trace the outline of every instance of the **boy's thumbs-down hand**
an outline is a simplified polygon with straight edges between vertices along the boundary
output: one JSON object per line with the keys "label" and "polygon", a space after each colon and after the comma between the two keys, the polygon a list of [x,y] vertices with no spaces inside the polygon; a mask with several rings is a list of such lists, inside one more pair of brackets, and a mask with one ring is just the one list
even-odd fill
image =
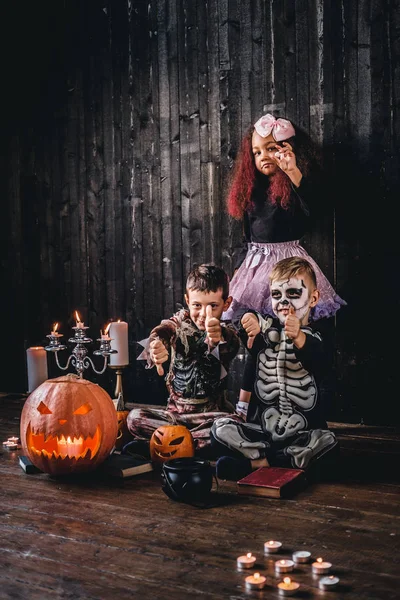
{"label": "boy's thumbs-down hand", "polygon": [[254,339],[260,332],[261,330],[258,319],[253,313],[245,313],[241,319],[241,323],[248,336],[247,345],[248,349],[251,349],[253,345]]}
{"label": "boy's thumbs-down hand", "polygon": [[158,375],[164,375],[164,370],[162,364],[168,361],[169,355],[167,350],[164,344],[161,340],[157,338],[150,343],[150,357],[152,361],[156,366]]}
{"label": "boy's thumbs-down hand", "polygon": [[205,329],[207,334],[208,343],[214,346],[218,345],[222,338],[222,332],[220,322],[218,318],[212,316],[212,306],[207,304],[206,311]]}

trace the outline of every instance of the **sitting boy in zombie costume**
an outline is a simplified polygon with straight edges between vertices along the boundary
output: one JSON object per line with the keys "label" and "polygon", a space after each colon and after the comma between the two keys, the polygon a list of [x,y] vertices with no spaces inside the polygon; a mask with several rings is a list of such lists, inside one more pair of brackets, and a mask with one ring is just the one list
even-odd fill
{"label": "sitting boy in zombie costume", "polygon": [[[212,443],[220,457],[216,465],[217,477],[236,481],[259,467],[278,466],[308,470],[318,462],[318,469],[334,462],[338,452],[338,445],[334,434],[327,429],[322,398],[319,387],[330,366],[316,322],[309,326],[310,310],[317,304],[319,297],[314,270],[307,260],[297,257],[290,257],[277,262],[270,275],[270,283],[272,307],[277,319],[270,317],[264,318],[255,311],[246,312],[240,319],[240,336],[246,345],[253,360],[255,375],[248,372],[249,381],[254,382],[252,392],[248,392],[249,408],[246,423],[240,423],[227,417],[216,420],[211,428]],[[243,389],[249,389],[244,381]]]}
{"label": "sitting boy in zombie costume", "polygon": [[[182,309],[153,329],[148,339],[144,341],[145,350],[138,358],[148,360],[147,369],[155,365],[160,376],[164,375],[164,364],[170,361],[166,382],[169,395],[166,409],[149,408],[132,409],[127,420],[129,430],[136,441],[149,440],[154,430],[165,424],[177,424],[186,426],[191,432],[195,442],[196,450],[202,450],[210,446],[210,428],[215,419],[234,412],[234,408],[226,399],[226,377],[230,362],[237,353],[240,343],[237,333],[233,327],[220,322],[221,315],[229,306],[231,302],[229,295],[229,278],[221,268],[213,265],[202,265],[194,267],[187,278],[185,300],[189,309]],[[137,444],[137,449],[143,453],[143,444]]]}

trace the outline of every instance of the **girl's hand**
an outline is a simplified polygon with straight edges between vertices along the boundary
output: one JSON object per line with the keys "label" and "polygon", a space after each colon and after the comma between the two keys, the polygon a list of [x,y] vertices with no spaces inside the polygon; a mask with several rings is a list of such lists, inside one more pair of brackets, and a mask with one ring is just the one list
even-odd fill
{"label": "girl's hand", "polygon": [[278,165],[284,172],[288,174],[293,171],[297,168],[296,157],[291,145],[287,142],[282,142],[282,145],[279,150],[275,154],[275,158]]}

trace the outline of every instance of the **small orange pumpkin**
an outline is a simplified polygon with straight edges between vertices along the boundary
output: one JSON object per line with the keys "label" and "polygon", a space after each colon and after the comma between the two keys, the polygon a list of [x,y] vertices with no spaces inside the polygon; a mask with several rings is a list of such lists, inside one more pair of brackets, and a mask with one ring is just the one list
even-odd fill
{"label": "small orange pumpkin", "polygon": [[27,397],[21,414],[20,429],[21,446],[34,465],[44,472],[56,475],[93,470],[105,460],[113,448],[116,440],[118,428],[116,411],[112,400],[108,393],[98,385],[72,374],[46,380]]}
{"label": "small orange pumpkin", "polygon": [[150,440],[150,450],[151,460],[155,462],[162,463],[174,458],[189,457],[194,457],[195,447],[193,438],[189,429],[182,425],[166,425],[160,427],[154,431]]}
{"label": "small orange pumpkin", "polygon": [[116,441],[115,446],[118,451],[126,444],[133,439],[133,437],[130,432],[127,426],[127,417],[130,411],[117,411],[118,428],[118,432]]}

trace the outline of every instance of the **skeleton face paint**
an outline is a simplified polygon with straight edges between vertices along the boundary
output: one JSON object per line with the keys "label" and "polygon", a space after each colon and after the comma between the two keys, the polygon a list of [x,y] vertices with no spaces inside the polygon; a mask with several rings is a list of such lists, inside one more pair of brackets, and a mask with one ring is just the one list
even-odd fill
{"label": "skeleton face paint", "polygon": [[296,315],[301,321],[308,311],[309,307],[310,293],[305,283],[304,279],[290,278],[292,279],[281,281],[274,281],[271,285],[271,299],[273,311],[283,325],[289,313],[290,305],[294,308]]}

